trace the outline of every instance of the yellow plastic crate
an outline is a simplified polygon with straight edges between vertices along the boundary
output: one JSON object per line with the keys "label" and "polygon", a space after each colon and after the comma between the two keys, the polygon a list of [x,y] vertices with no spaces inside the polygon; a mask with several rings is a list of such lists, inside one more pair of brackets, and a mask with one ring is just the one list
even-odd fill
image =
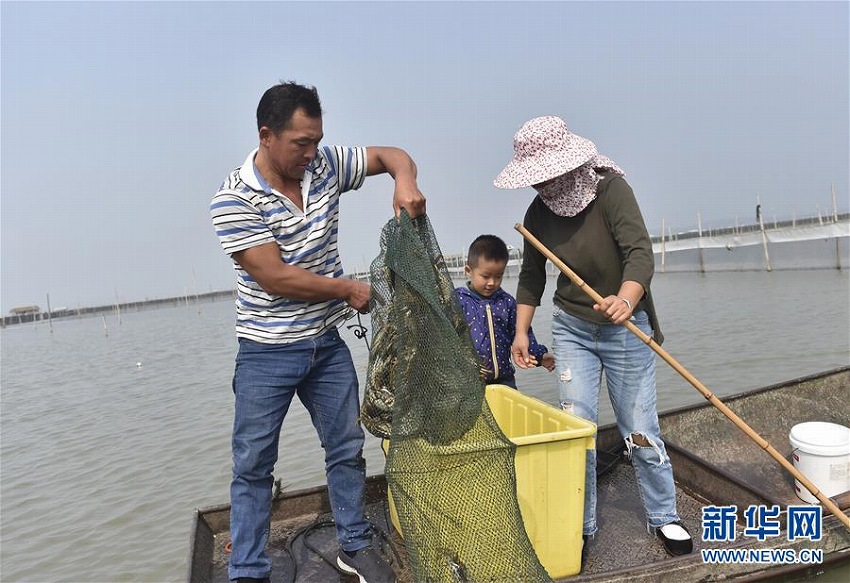
{"label": "yellow plastic crate", "polygon": [[[580,562],[584,503],[586,451],[595,447],[596,425],[504,385],[487,385],[485,396],[496,421],[504,434],[517,446],[515,461],[518,501],[526,531],[541,563],[553,580],[580,573]],[[388,492],[391,522],[403,537],[392,498]],[[384,452],[388,452],[388,442],[383,441]]]}

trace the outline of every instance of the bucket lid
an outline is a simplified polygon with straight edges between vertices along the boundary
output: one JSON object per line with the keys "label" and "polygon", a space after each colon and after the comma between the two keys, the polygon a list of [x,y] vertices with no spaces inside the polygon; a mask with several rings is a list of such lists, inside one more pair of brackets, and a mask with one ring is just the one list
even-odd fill
{"label": "bucket lid", "polygon": [[850,455],[850,428],[838,424],[825,422],[805,422],[793,426],[789,435],[789,439],[793,447],[808,453],[827,455],[840,455],[845,454]]}

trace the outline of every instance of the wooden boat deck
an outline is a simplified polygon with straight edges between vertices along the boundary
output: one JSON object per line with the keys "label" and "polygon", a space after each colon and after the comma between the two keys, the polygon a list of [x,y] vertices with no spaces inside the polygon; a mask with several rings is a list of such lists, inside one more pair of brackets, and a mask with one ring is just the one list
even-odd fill
{"label": "wooden boat deck", "polygon": [[[585,582],[611,581],[650,582],[716,581],[744,578],[752,580],[810,576],[824,566],[731,564],[703,565],[698,550],[708,543],[711,548],[767,548],[822,549],[828,564],[850,562],[850,532],[825,510],[822,541],[788,541],[783,537],[764,541],[742,536],[743,520],[739,517],[737,541],[703,543],[700,539],[702,506],[736,504],[741,511],[751,504],[801,505],[794,492],[793,478],[717,410],[706,404],[665,413],[660,420],[677,481],[677,502],[680,515],[694,536],[695,553],[684,557],[668,558],[660,542],[647,532],[633,468],[621,459],[598,482],[598,535],[590,541],[584,571],[566,581]],[[338,548],[333,527],[320,527],[329,517],[326,492],[322,487],[283,495],[275,504],[269,551],[274,560],[273,581],[321,582],[353,583],[357,579],[340,573],[323,559],[333,562]],[[783,455],[791,455],[788,434],[792,425],[813,419],[850,425],[847,397],[850,386],[850,367],[723,400]],[[188,577],[191,583],[227,583],[228,506],[198,510]],[[401,582],[412,581],[402,540],[389,523],[384,477],[372,476],[367,482],[367,515],[376,527],[387,534],[386,555],[390,557]],[[599,430],[597,444],[600,450],[616,448],[620,438],[610,425]],[[845,512],[850,505],[850,492],[833,499]],[[298,531],[318,523],[319,527],[305,534]],[[292,555],[297,559],[297,574],[293,569]]]}
{"label": "wooden boat deck", "polygon": [[[590,544],[584,575],[624,569],[665,560],[667,557],[661,545],[646,530],[633,470],[630,465],[623,463],[599,480],[599,518],[600,532]],[[316,524],[320,527],[306,535],[306,543],[317,550],[307,548],[303,534],[297,537],[291,549],[298,562],[297,581],[323,583],[335,582],[350,583],[357,579],[340,573],[322,560],[322,555],[333,563],[338,547],[333,526],[321,526],[322,522],[330,519],[330,513],[306,515],[294,520],[282,520],[273,522],[269,553],[274,562],[275,581],[289,581],[285,575],[278,580],[279,575],[292,573],[292,561],[286,550],[287,543],[297,529]],[[367,514],[370,521],[386,533],[392,533],[385,548],[386,555],[392,558],[400,583],[414,581],[406,564],[404,542],[391,527],[386,500],[369,504]],[[702,501],[679,489],[677,493],[678,507],[683,520],[694,528],[699,524]],[[214,564],[212,583],[227,583],[227,553],[223,550],[230,537],[224,532],[216,537]],[[701,544],[695,540],[696,549]]]}

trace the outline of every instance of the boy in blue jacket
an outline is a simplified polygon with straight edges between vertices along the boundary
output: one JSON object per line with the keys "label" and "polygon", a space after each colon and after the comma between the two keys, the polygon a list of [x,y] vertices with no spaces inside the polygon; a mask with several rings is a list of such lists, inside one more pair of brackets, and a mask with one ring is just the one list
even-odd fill
{"label": "boy in blue jacket", "polygon": [[[473,342],[485,372],[485,379],[488,384],[503,384],[516,388],[515,373],[510,351],[516,328],[516,318],[517,306],[515,298],[500,287],[509,257],[507,246],[502,239],[493,235],[481,235],[471,243],[464,272],[469,279],[465,287],[457,287],[456,291],[468,323]],[[533,332],[529,329],[529,354],[533,360],[531,364],[544,367],[551,372],[554,368],[554,357],[545,346],[537,342]]]}

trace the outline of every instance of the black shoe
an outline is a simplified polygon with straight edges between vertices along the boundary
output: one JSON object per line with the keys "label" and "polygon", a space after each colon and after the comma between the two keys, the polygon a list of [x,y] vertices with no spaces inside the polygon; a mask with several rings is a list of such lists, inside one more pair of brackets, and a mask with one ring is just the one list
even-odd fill
{"label": "black shoe", "polygon": [[235,579],[236,583],[270,583],[270,577],[259,578],[243,577]]}
{"label": "black shoe", "polygon": [[340,550],[337,559],[337,565],[340,570],[345,573],[357,575],[360,583],[396,583],[396,576],[392,569],[380,554],[372,547],[367,547],[351,553]]}
{"label": "black shoe", "polygon": [[690,534],[681,522],[675,521],[656,528],[656,534],[661,539],[667,553],[672,556],[679,556],[692,553],[693,547],[693,542]]}

